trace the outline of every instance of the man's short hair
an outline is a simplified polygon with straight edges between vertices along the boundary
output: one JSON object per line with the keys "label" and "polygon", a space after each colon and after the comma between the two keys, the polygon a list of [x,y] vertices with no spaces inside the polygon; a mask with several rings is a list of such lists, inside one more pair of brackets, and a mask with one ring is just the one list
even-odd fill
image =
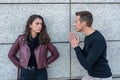
{"label": "man's short hair", "polygon": [[80,16],[80,22],[81,22],[85,21],[87,25],[87,26],[91,27],[93,21],[93,17],[91,12],[87,11],[79,11],[81,12],[76,12],[76,16]]}

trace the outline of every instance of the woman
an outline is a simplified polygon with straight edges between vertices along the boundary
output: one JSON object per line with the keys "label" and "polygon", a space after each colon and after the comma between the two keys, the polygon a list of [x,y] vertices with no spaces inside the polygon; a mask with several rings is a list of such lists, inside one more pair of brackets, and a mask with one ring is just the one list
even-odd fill
{"label": "woman", "polygon": [[[56,48],[50,41],[50,39],[46,29],[46,26],[42,17],[43,16],[37,15],[31,15],[28,20],[26,26],[25,33],[21,35],[19,35],[15,42],[13,44],[9,52],[8,56],[12,62],[16,65],[19,70],[18,73],[21,73],[20,74],[20,75],[18,74],[18,80],[20,79],[21,80],[46,80],[48,79],[47,72],[46,68],[47,68],[49,64],[56,60],[58,58],[59,54]],[[51,53],[51,56],[47,57],[47,53],[48,49]],[[18,49],[19,51],[20,56],[18,59],[16,56]]]}

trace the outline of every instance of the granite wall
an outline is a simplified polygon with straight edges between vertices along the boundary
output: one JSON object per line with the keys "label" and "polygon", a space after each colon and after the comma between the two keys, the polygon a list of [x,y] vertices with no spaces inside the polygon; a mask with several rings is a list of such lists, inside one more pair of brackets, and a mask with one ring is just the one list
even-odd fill
{"label": "granite wall", "polygon": [[[107,50],[108,54],[108,58],[111,69],[112,69],[113,77],[120,77],[120,56],[119,52],[120,48],[120,14],[119,16],[120,10],[120,0],[18,0],[0,0],[0,51],[0,80],[15,80],[16,78],[17,69],[11,62],[8,58],[8,53],[10,48],[17,37],[18,35],[23,33],[24,31],[26,22],[29,16],[33,14],[37,14],[42,15],[44,19],[47,26],[47,29],[52,41],[57,48],[60,54],[60,57],[53,63],[49,65],[48,72],[49,79],[54,80],[52,79],[58,80],[62,80],[72,78],[79,78],[87,72],[83,69],[83,68],[79,63],[77,59],[74,51],[71,47],[68,40],[68,34],[70,31],[74,31],[76,35],[81,37],[81,42],[80,46],[83,47],[84,43],[84,36],[80,33],[75,32],[75,28],[74,28],[73,24],[75,15],[75,12],[80,11],[87,10],[92,12],[94,16],[94,21],[93,26],[94,28],[99,30],[104,36],[107,42],[108,48]],[[120,80],[116,78],[115,78],[114,80]]]}

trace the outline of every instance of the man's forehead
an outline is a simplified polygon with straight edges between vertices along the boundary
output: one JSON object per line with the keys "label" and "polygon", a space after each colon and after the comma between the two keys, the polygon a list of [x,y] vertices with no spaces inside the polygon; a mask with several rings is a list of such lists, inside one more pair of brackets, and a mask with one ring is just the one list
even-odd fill
{"label": "man's forehead", "polygon": [[80,16],[77,16],[75,17],[77,21],[78,20],[80,19]]}

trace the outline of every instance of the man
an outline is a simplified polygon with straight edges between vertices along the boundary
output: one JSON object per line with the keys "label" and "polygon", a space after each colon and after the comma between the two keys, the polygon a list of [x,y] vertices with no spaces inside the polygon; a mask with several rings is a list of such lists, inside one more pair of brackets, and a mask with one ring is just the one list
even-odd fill
{"label": "man", "polygon": [[74,49],[76,53],[77,57],[77,58],[80,63],[88,72],[88,74],[81,79],[84,80],[112,80],[112,75],[111,70],[108,64],[108,62],[106,58],[106,51],[107,45],[106,47],[106,42],[102,34],[97,30],[96,30],[93,28],[92,27],[93,18],[91,12],[87,11],[82,11],[80,12],[76,12],[76,15],[74,24],[77,32],[82,32],[85,36],[84,46],[83,51],[79,46],[80,40],[79,36],[77,39],[74,33],[72,32],[70,32],[69,37],[68,35],[69,39],[71,45]]}

